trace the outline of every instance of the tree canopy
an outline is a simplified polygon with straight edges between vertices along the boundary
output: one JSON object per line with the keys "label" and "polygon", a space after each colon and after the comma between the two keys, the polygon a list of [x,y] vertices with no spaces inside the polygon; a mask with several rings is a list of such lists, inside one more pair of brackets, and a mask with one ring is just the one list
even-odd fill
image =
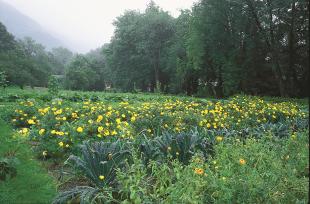
{"label": "tree canopy", "polygon": [[257,95],[266,95],[292,97],[304,97],[308,95],[309,68],[309,2],[305,0],[207,0],[200,0],[189,10],[183,10],[179,16],[175,18],[151,1],[144,12],[132,10],[126,11],[114,21],[115,31],[110,43],[88,53],[76,55],[66,48],[58,48],[48,51],[41,45],[28,38],[21,40],[15,40],[13,36],[7,32],[4,26],[0,23],[0,70],[5,72],[10,83],[19,85],[46,86],[49,75],[64,75],[65,81],[65,88],[77,90],[104,90],[107,84],[111,84],[114,88],[124,91],[133,91],[138,89],[144,91],[151,91],[159,90],[166,93],[221,97],[242,93]]}

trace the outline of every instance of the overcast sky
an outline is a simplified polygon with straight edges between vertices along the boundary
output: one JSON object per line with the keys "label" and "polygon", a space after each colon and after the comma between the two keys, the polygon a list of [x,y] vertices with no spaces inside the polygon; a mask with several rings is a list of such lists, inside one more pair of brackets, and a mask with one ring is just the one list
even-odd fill
{"label": "overcast sky", "polygon": [[[94,49],[110,41],[114,28],[112,24],[113,20],[118,16],[122,14],[125,10],[134,9],[142,11],[145,9],[149,0],[4,0],[26,15],[32,18],[45,28],[55,35],[61,36],[61,39],[67,39],[67,43],[73,45],[76,52],[77,51],[85,53],[91,49]],[[196,0],[154,0],[157,4],[166,11],[169,11],[171,15],[178,17],[180,9],[190,8]]]}

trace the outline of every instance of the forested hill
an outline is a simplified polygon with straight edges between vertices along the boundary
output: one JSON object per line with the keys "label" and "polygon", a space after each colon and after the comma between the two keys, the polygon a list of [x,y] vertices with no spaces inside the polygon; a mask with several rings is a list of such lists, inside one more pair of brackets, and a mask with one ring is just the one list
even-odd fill
{"label": "forested hill", "polygon": [[[308,84],[309,80],[309,1],[305,0],[200,0],[189,10],[183,10],[177,18],[172,17],[169,13],[161,9],[152,0],[147,6],[146,11],[129,10],[114,20],[115,31],[110,43],[83,55],[75,55],[72,59],[72,53],[67,50],[59,49],[52,53],[44,51],[40,45],[32,41],[19,42],[26,55],[36,62],[37,66],[28,65],[29,69],[34,70],[18,77],[10,72],[16,68],[8,69],[21,59],[17,56],[9,63],[5,56],[9,55],[7,50],[2,50],[2,60],[0,51],[0,70],[6,70],[9,79],[12,84],[19,84],[46,85],[46,81],[35,76],[38,72],[44,72],[46,77],[50,74],[61,74],[65,76],[63,88],[75,90],[105,90],[108,86],[118,91],[145,91],[192,95],[199,96],[224,97],[242,93],[247,94],[292,97],[307,97],[309,92]],[[3,58],[6,65],[1,67],[1,59],[3,65]],[[7,35],[4,31],[0,35]],[[28,80],[23,79],[27,76]]]}
{"label": "forested hill", "polygon": [[13,7],[8,4],[7,4],[0,0],[0,22],[2,22],[6,27],[8,31],[18,38],[30,37],[32,38],[43,45],[47,48],[50,49],[55,47],[64,46],[65,46],[65,43],[50,34],[36,22],[27,16],[21,13]]}

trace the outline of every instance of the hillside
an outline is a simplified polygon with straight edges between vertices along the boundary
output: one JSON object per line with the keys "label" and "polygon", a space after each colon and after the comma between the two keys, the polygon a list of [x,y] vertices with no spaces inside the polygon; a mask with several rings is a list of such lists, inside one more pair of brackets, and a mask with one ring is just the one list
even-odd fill
{"label": "hillside", "polygon": [[66,47],[62,41],[51,35],[40,25],[32,19],[25,15],[20,12],[13,7],[8,4],[7,4],[2,1],[0,1],[0,22],[1,22],[6,26],[8,31],[18,38],[23,38],[27,36],[32,38],[38,42],[42,44],[47,48],[50,49],[54,47],[58,47],[61,46]]}

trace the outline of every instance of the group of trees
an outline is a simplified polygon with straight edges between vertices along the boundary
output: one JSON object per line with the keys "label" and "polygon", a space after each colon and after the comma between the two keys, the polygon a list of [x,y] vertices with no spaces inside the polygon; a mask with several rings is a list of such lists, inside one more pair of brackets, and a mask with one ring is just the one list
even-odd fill
{"label": "group of trees", "polygon": [[112,81],[113,85],[124,90],[131,90],[137,87],[143,90],[154,90],[157,84],[161,84],[161,90],[172,93],[205,94],[220,97],[239,93],[286,96],[308,96],[309,66],[309,2],[304,0],[202,0],[188,10],[182,11],[178,18],[174,18],[151,2],[144,13],[136,11],[127,11],[115,21],[115,34],[108,47],[104,50],[109,77]]}
{"label": "group of trees", "polygon": [[78,54],[74,54],[68,49],[60,47],[47,51],[44,46],[36,42],[28,37],[21,40],[16,40],[12,34],[8,33],[4,25],[0,23],[0,69],[1,81],[5,81],[23,88],[25,85],[33,87],[37,86],[41,87],[45,87],[48,85],[49,77],[53,75],[64,88],[76,90],[104,90],[105,86],[104,81],[105,74],[104,71],[105,65],[101,47],[84,55]]}
{"label": "group of trees", "polygon": [[50,51],[46,51],[44,47],[40,44],[28,37],[21,40],[16,40],[12,34],[8,33],[4,25],[0,21],[0,71],[6,76],[6,80],[11,84],[20,86],[22,89],[26,84],[32,87],[37,86],[47,86],[48,80],[49,75],[59,75],[64,74],[64,67],[71,59],[74,55],[70,51],[64,48],[56,48]]}
{"label": "group of trees", "polygon": [[0,23],[0,71],[4,72],[11,83],[19,85],[45,86],[49,75],[62,75],[64,79],[64,88],[76,90],[104,90],[107,84],[111,84],[115,88],[125,91],[139,90],[144,91],[159,91],[168,93],[222,97],[240,93],[259,95],[268,95],[298,97],[308,96],[309,67],[309,2],[304,0],[200,0],[189,10],[183,10],[177,18],[172,17],[169,13],[164,11],[151,1],[144,12],[134,11],[127,11],[114,21],[115,31],[110,43],[83,55],[76,55],[64,48],[56,48],[50,51],[46,51],[43,46],[28,38],[18,41],[6,31],[4,26]]}

